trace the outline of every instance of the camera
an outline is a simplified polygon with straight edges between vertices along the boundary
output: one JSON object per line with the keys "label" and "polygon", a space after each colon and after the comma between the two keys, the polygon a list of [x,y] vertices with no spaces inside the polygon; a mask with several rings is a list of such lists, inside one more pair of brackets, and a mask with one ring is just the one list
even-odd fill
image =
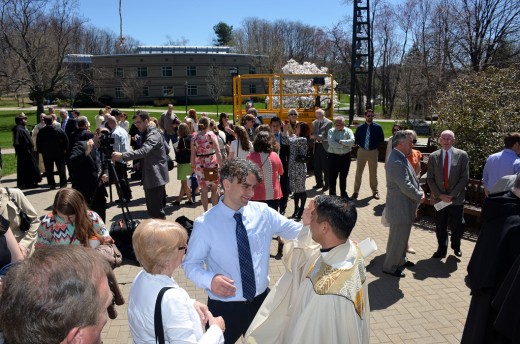
{"label": "camera", "polygon": [[109,159],[110,159],[112,154],[114,151],[114,139],[108,131],[102,131],[100,132],[99,141],[99,149],[103,154],[103,155]]}

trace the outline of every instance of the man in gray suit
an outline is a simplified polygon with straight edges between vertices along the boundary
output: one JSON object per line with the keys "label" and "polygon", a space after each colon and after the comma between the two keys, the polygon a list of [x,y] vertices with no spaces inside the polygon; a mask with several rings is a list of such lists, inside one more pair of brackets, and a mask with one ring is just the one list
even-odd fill
{"label": "man in gray suit", "polygon": [[328,143],[327,138],[328,132],[332,127],[332,121],[325,117],[325,112],[321,109],[317,109],[315,112],[316,119],[312,123],[312,132],[311,137],[314,141],[314,157],[313,161],[314,173],[316,181],[316,185],[312,188],[316,189],[323,187],[323,191],[327,191],[329,187],[328,183],[329,179],[328,156]]}
{"label": "man in gray suit", "polygon": [[132,160],[141,159],[142,178],[146,204],[148,212],[152,218],[156,218],[165,219],[164,205],[165,191],[165,186],[169,181],[166,150],[163,138],[160,132],[155,128],[149,126],[150,118],[148,112],[141,111],[135,116],[134,123],[142,135],[142,144],[140,148],[134,151],[121,153],[116,151],[112,155],[112,160],[117,161],[122,160],[127,161]]}
{"label": "man in gray suit", "polygon": [[385,213],[387,220],[390,225],[386,253],[386,257],[383,266],[383,272],[398,277],[405,277],[403,270],[404,267],[413,267],[415,264],[407,259],[406,255],[408,242],[413,222],[416,216],[416,209],[420,202],[424,201],[424,193],[420,185],[415,172],[405,157],[411,153],[413,145],[413,137],[410,132],[402,131],[398,131],[394,136],[392,144],[394,148],[390,154],[387,164],[386,172],[387,188],[386,208]]}
{"label": "man in gray suit", "polygon": [[427,173],[427,182],[431,191],[431,199],[436,203],[443,201],[446,206],[436,211],[435,217],[438,248],[432,258],[442,258],[446,256],[448,243],[448,234],[447,229],[449,224],[451,231],[451,247],[457,257],[461,257],[462,253],[460,248],[462,235],[464,230],[464,210],[465,188],[469,179],[469,158],[466,152],[453,147],[455,140],[455,135],[451,130],[446,130],[441,133],[440,142],[442,148],[432,153],[429,158]]}

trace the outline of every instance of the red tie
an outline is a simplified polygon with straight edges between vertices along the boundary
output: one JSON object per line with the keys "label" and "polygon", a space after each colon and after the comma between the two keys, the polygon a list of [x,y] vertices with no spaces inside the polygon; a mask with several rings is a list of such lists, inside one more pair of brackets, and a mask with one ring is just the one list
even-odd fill
{"label": "red tie", "polygon": [[445,151],[444,166],[444,187],[446,191],[448,188],[448,182],[449,176],[448,172],[449,164],[448,157],[448,153],[449,152]]}

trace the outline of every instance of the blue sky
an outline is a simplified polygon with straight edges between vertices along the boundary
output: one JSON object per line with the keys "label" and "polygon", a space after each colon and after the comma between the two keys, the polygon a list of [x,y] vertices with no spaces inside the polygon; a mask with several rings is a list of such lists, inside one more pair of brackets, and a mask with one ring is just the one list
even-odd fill
{"label": "blue sky", "polygon": [[[279,19],[292,20],[319,27],[330,27],[347,15],[352,17],[352,5],[343,0],[298,1],[294,0],[274,0],[252,1],[225,0],[221,1],[207,0],[190,0],[186,1],[170,0],[149,0],[145,1],[131,0],[122,0],[123,28],[123,35],[131,36],[137,39],[144,45],[163,45],[169,36],[174,40],[183,37],[189,40],[188,45],[211,45],[214,34],[212,27],[220,21],[239,29],[243,20],[248,17],[255,17],[273,21]],[[119,35],[119,0],[79,0],[79,13],[92,24],[97,27],[111,30]]]}

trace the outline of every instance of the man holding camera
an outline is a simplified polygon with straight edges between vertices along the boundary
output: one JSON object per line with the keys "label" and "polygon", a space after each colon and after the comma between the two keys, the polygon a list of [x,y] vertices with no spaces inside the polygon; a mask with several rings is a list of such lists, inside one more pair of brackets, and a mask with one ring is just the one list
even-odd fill
{"label": "man holding camera", "polygon": [[[118,124],[117,117],[121,116],[121,112],[117,109],[113,109],[110,116],[107,116],[106,121],[108,127],[111,131],[111,137],[113,140],[113,151],[116,152],[124,153],[129,151],[129,142],[128,133],[122,128]],[[132,193],[129,185],[127,171],[127,166],[126,162],[122,162],[116,161],[114,166],[117,176],[119,180],[123,195],[126,201],[130,201],[132,198]]]}
{"label": "man holding camera", "polygon": [[143,185],[147,210],[152,218],[156,218],[165,219],[166,217],[164,210],[165,202],[165,186],[169,181],[169,176],[167,162],[166,151],[163,138],[160,132],[155,128],[149,126],[150,120],[149,114],[145,111],[141,111],[136,114],[134,124],[138,129],[141,134],[142,139],[142,143],[140,148],[131,152],[127,152],[123,153],[117,152],[112,153],[112,160],[116,162],[122,160],[126,161],[141,159]]}

